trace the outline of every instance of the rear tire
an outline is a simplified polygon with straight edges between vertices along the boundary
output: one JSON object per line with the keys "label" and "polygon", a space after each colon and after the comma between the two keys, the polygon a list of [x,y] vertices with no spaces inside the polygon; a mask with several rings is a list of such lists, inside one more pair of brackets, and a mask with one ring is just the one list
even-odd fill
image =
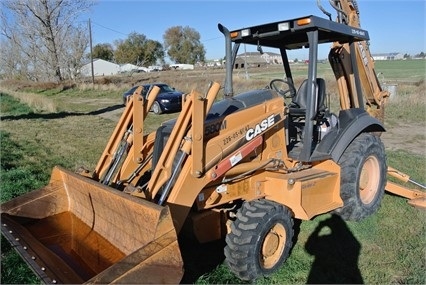
{"label": "rear tire", "polygon": [[152,108],[153,113],[157,114],[158,115],[162,113],[162,110],[158,102],[155,101],[153,104],[151,110]]}
{"label": "rear tire", "polygon": [[226,257],[226,262],[233,273],[243,280],[250,281],[262,276],[270,275],[274,272],[284,263],[288,256],[291,248],[294,232],[292,214],[288,208],[278,203],[263,199],[245,202],[237,214],[237,219],[231,223],[231,231],[226,237],[226,241],[227,245],[224,252]]}
{"label": "rear tire", "polygon": [[339,164],[341,168],[341,197],[344,203],[343,207],[334,211],[345,220],[352,220],[357,221],[365,218],[373,214],[379,209],[385,190],[386,175],[387,167],[384,146],[379,137],[367,133],[363,133],[356,137],[353,141],[347,148],[339,160]]}

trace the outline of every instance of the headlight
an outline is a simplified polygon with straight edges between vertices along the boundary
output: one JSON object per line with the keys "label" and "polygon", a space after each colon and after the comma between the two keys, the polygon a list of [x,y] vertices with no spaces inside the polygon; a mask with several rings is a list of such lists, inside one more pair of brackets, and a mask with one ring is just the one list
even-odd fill
{"label": "headlight", "polygon": [[248,36],[252,33],[250,33],[250,29],[243,29],[245,30],[241,30],[241,36],[244,37]]}
{"label": "headlight", "polygon": [[289,22],[282,22],[284,23],[279,23],[278,26],[278,30],[280,31],[284,31],[289,30]]}

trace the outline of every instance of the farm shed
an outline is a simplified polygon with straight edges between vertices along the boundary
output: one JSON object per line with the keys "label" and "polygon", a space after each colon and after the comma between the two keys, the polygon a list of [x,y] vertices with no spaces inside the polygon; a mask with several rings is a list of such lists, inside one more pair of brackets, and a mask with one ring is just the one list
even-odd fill
{"label": "farm shed", "polygon": [[[101,59],[94,59],[93,62],[94,75],[97,76],[114,75],[118,74],[121,70],[120,65]],[[84,76],[91,76],[91,64],[90,62],[82,66],[81,71],[81,75]]]}
{"label": "farm shed", "polygon": [[246,52],[241,54],[240,54],[236,57],[235,68],[244,68],[246,64],[248,68],[249,67],[261,67],[265,66],[269,64],[282,64],[282,59],[280,55],[275,53],[267,52],[263,52],[265,53],[261,54],[258,52]]}
{"label": "farm shed", "polygon": [[194,65],[192,64],[171,64],[170,67],[177,70],[192,70],[194,69]]}
{"label": "farm shed", "polygon": [[262,57],[260,53],[256,52],[247,52],[236,56],[234,69],[243,68],[248,68],[263,67],[267,65],[267,62],[264,57]]}
{"label": "farm shed", "polygon": [[120,72],[125,73],[123,72],[128,72],[137,71],[139,68],[140,67],[129,63],[125,64],[124,64],[120,66]]}
{"label": "farm shed", "polygon": [[403,55],[402,53],[398,53],[394,52],[396,53],[386,53],[376,54],[372,54],[373,59],[376,60],[398,60],[403,59]]}

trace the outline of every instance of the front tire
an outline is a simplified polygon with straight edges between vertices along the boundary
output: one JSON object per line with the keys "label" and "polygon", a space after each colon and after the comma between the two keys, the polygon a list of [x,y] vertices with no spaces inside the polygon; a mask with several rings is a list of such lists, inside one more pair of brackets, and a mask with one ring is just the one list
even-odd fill
{"label": "front tire", "polygon": [[240,210],[238,211],[236,220],[231,223],[231,231],[226,237],[226,241],[227,245],[224,252],[226,257],[226,262],[233,273],[243,280],[254,280],[259,277],[269,275],[276,271],[286,260],[291,249],[294,232],[292,214],[288,208],[278,203],[264,199],[260,199],[244,203]]}
{"label": "front tire", "polygon": [[351,220],[358,221],[371,215],[379,209],[385,190],[386,175],[387,167],[384,146],[379,137],[368,133],[362,133],[352,141],[339,160],[339,164],[341,168],[341,197],[344,203],[343,207],[334,211],[345,220]]}

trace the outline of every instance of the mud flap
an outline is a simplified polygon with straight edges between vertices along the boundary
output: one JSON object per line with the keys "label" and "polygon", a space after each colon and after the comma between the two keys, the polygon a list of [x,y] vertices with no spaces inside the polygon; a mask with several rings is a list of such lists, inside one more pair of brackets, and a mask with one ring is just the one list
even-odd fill
{"label": "mud flap", "polygon": [[157,283],[179,283],[183,275],[183,262],[175,230],[168,206],[162,207],[142,199],[130,196],[92,180],[56,166],[52,172],[50,183],[45,187],[13,199],[1,205],[2,233],[15,248],[37,275],[46,283]]}

